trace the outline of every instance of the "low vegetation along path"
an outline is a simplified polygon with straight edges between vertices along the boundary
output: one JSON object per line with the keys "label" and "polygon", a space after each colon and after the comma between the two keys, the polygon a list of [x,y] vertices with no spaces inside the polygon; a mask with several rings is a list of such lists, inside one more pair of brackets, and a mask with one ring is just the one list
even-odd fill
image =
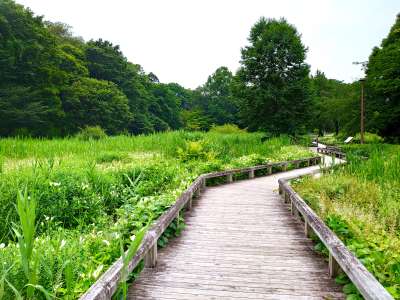
{"label": "low vegetation along path", "polygon": [[305,237],[303,225],[292,217],[291,213],[278,194],[278,178],[294,176],[313,172],[320,167],[315,166],[248,180],[239,181],[229,184],[207,188],[199,199],[195,200],[192,210],[185,215],[187,225],[181,236],[171,241],[166,248],[160,250],[156,267],[144,269],[137,280],[130,286],[129,299],[344,299],[341,289],[328,274],[328,265],[324,258],[313,251],[313,243]]}

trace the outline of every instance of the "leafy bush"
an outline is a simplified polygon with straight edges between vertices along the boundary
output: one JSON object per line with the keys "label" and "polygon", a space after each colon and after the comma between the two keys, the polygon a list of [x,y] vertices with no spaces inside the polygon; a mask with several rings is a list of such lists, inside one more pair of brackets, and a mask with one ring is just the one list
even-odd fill
{"label": "leafy bush", "polygon": [[103,129],[99,126],[88,126],[84,128],[83,128],[76,136],[78,139],[86,141],[91,140],[98,140],[106,137],[107,135]]}
{"label": "leafy bush", "polygon": [[[383,143],[384,139],[377,134],[366,132],[364,134],[364,142],[368,144],[370,144]],[[361,139],[360,136],[360,134],[358,134],[354,137],[354,141],[358,142],[359,143]]]}
{"label": "leafy bush", "polygon": [[218,126],[213,126],[210,130],[210,132],[218,133],[223,134],[232,134],[245,133],[246,131],[242,129],[240,129],[237,125],[233,124],[226,124]]}
{"label": "leafy bush", "polygon": [[190,141],[186,143],[184,148],[178,147],[177,152],[178,157],[183,161],[188,161],[196,159],[208,159],[210,160],[214,158],[214,153],[210,151],[207,151],[204,142],[198,141]]}

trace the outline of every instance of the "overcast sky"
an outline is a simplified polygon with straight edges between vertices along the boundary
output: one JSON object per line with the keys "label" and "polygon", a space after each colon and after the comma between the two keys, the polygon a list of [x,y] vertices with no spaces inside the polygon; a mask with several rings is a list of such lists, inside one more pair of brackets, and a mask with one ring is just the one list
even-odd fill
{"label": "overcast sky", "polygon": [[162,82],[176,82],[188,88],[194,88],[204,83],[209,75],[220,66],[226,66],[234,72],[239,67],[240,50],[246,43],[251,26],[262,16],[273,18],[285,17],[290,23],[295,25],[301,34],[304,44],[309,48],[307,59],[313,70],[320,69],[329,77],[349,82],[358,79],[362,74],[359,66],[355,66],[351,62],[367,60],[372,48],[380,43],[387,34],[395,20],[396,14],[400,12],[400,0],[206,0],[32,0],[17,0],[17,2],[31,8],[36,14],[44,15],[47,20],[64,22],[72,26],[75,34],[81,36],[86,40],[101,38],[109,40],[115,44],[119,44],[123,52],[131,62],[140,64],[146,72],[154,72]]}

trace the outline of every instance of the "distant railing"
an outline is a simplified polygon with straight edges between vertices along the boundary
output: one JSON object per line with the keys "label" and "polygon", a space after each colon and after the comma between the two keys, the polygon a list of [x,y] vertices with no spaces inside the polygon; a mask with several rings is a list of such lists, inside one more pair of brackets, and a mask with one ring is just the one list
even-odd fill
{"label": "distant railing", "polygon": [[[206,187],[206,183],[207,179],[222,177],[226,177],[228,183],[233,181],[233,175],[238,174],[243,174],[248,173],[249,180],[255,177],[255,171],[266,169],[268,174],[272,174],[275,171],[286,171],[290,165],[298,168],[303,165],[305,167],[319,164],[321,160],[320,156],[303,159],[265,164],[251,167],[241,168],[218,172],[204,174],[197,177],[191,185],[183,192],[172,206],[158,218],[146,234],[133,259],[129,262],[128,269],[129,273],[133,271],[144,258],[145,267],[155,267],[157,260],[157,241],[173,220],[179,217],[179,212],[184,208],[191,209],[193,196],[198,197],[202,189]],[[123,267],[122,258],[119,258],[86,292],[85,294],[81,296],[80,300],[102,300],[111,299],[112,295],[116,292],[121,276],[121,271]]]}
{"label": "distant railing", "polygon": [[334,147],[326,146],[328,147],[324,148],[319,147],[317,148],[317,152],[323,154],[331,156],[335,156],[337,158],[342,159],[346,159],[346,154],[339,149],[340,148]]}
{"label": "distant railing", "polygon": [[289,181],[296,178],[286,178],[284,179],[279,179],[279,191],[283,198],[285,203],[290,202],[291,211],[294,216],[300,219],[300,215],[304,222],[304,229],[305,235],[309,237],[313,231],[329,251],[329,273],[331,277],[336,277],[341,270],[347,275],[366,300],[385,300],[394,299],[386,290],[355,256],[343,243],[325,224],[316,214],[294,190],[290,185]]}

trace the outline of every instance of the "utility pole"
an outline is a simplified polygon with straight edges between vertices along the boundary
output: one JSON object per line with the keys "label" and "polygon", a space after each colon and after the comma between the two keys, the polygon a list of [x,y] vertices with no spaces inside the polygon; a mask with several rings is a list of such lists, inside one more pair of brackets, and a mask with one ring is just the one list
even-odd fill
{"label": "utility pole", "polygon": [[[364,93],[364,88],[365,78],[362,78],[358,81],[360,81],[361,89],[360,108],[360,143],[363,144],[364,144],[364,136],[365,126],[364,122],[365,120],[365,116]],[[369,61],[363,61],[361,62],[353,62],[354,65],[361,65],[361,68],[364,72],[365,74],[368,62]]]}
{"label": "utility pole", "polygon": [[364,144],[364,114],[365,116],[364,107],[364,86],[365,80],[363,77],[361,80],[360,78],[361,89],[360,108],[360,143],[363,144]]}

